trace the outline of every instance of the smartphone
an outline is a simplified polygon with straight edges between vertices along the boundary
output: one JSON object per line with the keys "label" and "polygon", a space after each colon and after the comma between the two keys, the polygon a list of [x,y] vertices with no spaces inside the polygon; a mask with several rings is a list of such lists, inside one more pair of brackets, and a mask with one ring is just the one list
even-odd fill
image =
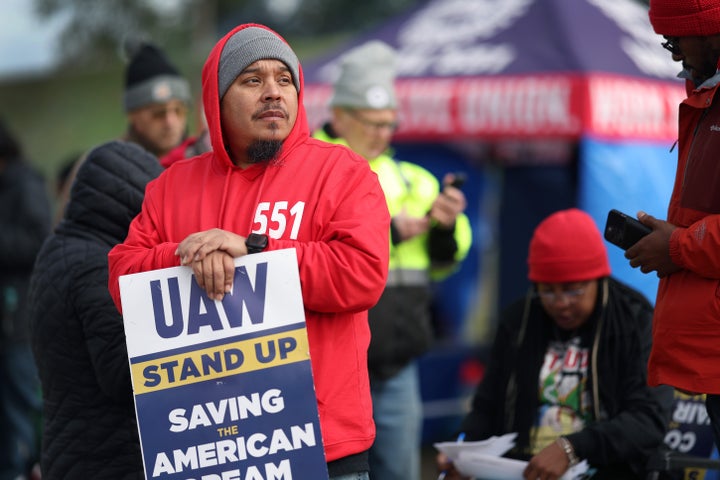
{"label": "smartphone", "polygon": [[456,172],[452,175],[454,175],[454,179],[450,184],[450,186],[460,189],[465,183],[467,179],[467,175],[463,172]]}
{"label": "smartphone", "polygon": [[604,232],[604,238],[611,243],[625,250],[629,248],[646,235],[652,232],[652,229],[644,225],[637,219],[617,210],[613,209],[609,211]]}

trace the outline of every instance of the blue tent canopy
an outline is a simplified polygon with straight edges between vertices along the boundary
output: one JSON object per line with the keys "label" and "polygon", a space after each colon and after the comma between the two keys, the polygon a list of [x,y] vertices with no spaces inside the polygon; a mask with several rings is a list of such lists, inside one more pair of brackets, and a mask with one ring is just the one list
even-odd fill
{"label": "blue tent canopy", "polygon": [[661,80],[674,80],[678,70],[660,44],[661,38],[652,31],[647,16],[647,8],[631,0],[431,0],[406,13],[388,21],[378,28],[356,38],[327,54],[305,63],[305,83],[326,83],[332,81],[338,58],[343,52],[370,39],[382,40],[397,49],[399,77],[404,78],[428,78],[473,77],[487,75],[519,75],[543,73],[605,72],[628,76]]}
{"label": "blue tent canopy", "polygon": [[648,21],[646,8],[632,0],[431,0],[321,57],[304,63],[306,85],[305,100],[311,125],[316,126],[326,117],[330,86],[337,73],[340,56],[349,49],[372,39],[383,40],[397,50],[399,112],[401,125],[396,138],[401,141],[422,139],[445,140],[516,138],[578,138],[586,134],[612,138],[669,139],[676,132],[675,107],[683,95],[682,83],[676,77],[679,68],[660,45],[661,37],[654,33]]}

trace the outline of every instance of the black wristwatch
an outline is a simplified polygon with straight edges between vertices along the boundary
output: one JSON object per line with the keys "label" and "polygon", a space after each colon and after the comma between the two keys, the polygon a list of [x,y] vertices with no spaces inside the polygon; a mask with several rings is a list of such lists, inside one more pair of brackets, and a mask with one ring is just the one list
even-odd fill
{"label": "black wristwatch", "polygon": [[263,251],[267,248],[268,244],[268,239],[267,235],[254,233],[251,233],[246,239],[245,243],[249,254],[259,253]]}

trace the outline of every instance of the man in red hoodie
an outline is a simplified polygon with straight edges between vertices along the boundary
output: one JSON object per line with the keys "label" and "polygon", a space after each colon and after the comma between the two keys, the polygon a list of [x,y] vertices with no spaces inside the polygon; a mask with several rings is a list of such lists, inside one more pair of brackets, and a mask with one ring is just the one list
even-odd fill
{"label": "man in red hoodie", "polygon": [[221,299],[232,287],[235,257],[267,250],[296,248],[324,447],[330,479],[367,479],[367,452],[375,439],[367,367],[367,349],[370,338],[366,311],[376,303],[386,283],[389,251],[389,215],[381,186],[365,160],[347,148],[311,139],[303,104],[303,73],[295,53],[277,33],[259,24],[244,24],[230,31],[212,50],[202,71],[204,105],[213,150],[176,164],[148,186],[141,213],[133,220],[126,240],[109,253],[109,288],[119,308],[119,275],[181,265],[191,266],[198,282],[210,298]]}

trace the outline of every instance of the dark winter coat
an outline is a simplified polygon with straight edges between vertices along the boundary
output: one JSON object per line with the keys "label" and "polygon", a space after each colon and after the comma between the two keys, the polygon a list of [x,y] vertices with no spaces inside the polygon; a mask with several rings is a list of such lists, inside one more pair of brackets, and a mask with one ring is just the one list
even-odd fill
{"label": "dark winter coat", "polygon": [[28,341],[29,331],[26,307],[26,294],[33,266],[37,253],[50,231],[51,219],[50,203],[43,178],[22,161],[14,159],[8,161],[4,168],[0,167],[0,344],[15,344]]}
{"label": "dark winter coat", "polygon": [[[647,361],[651,346],[652,307],[640,293],[608,277],[599,284],[597,305],[589,321],[580,330],[584,345],[592,345],[588,373],[588,387],[593,400],[593,421],[579,432],[567,435],[579,457],[598,469],[598,478],[622,479],[627,478],[644,478],[642,473],[649,455],[661,448],[669,420],[672,401],[672,390],[666,387],[654,389],[647,385]],[[542,307],[539,300],[531,295],[511,305],[504,313],[492,349],[487,371],[474,397],[471,412],[465,419],[461,427],[469,440],[518,431],[517,446],[510,456],[524,457],[524,451],[529,443],[529,432],[537,416],[539,372],[549,343],[553,337],[554,323]]]}
{"label": "dark winter coat", "polygon": [[31,320],[33,349],[43,388],[43,414],[42,469],[43,480],[67,479],[144,479],[122,318],[111,299],[107,286],[108,272],[107,254],[114,245],[123,241],[131,221],[140,210],[146,184],[163,170],[157,159],[137,145],[115,141],[93,149],[78,171],[64,218],[44,244],[38,256],[31,282]]}

